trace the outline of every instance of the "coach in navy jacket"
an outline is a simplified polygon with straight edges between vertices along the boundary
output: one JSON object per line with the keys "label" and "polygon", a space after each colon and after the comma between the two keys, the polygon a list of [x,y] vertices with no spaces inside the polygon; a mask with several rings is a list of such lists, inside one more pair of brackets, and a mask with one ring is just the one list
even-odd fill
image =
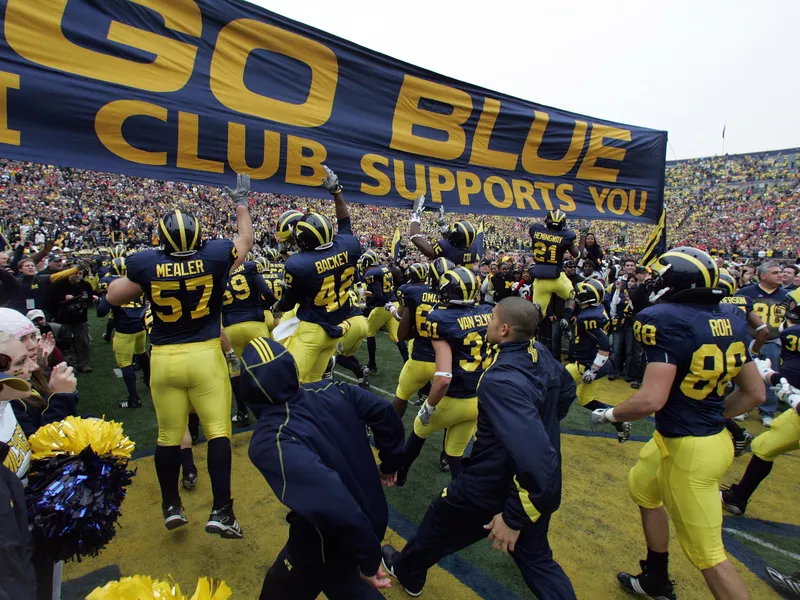
{"label": "coach in navy jacket", "polygon": [[[392,485],[403,450],[404,436],[402,422],[389,402],[356,386],[325,380],[300,386],[295,360],[282,345],[265,338],[256,338],[245,347],[242,359],[243,397],[259,417],[249,448],[250,459],[261,472],[280,501],[290,509],[287,520],[290,524],[289,540],[265,578],[261,598],[314,598],[322,591],[330,598],[383,598],[376,588],[389,585],[380,569],[381,555],[380,544],[387,528],[388,508],[380,481]],[[381,471],[377,467],[365,430],[365,424],[371,428],[381,463]]]}

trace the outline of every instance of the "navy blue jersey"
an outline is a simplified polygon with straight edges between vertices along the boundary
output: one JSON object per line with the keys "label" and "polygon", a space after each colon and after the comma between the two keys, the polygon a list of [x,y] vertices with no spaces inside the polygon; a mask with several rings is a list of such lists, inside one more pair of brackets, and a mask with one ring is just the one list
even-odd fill
{"label": "navy blue jersey", "polygon": [[411,358],[424,362],[434,362],[435,354],[430,339],[429,327],[427,318],[430,311],[434,309],[438,302],[438,295],[432,292],[429,285],[421,283],[401,285],[397,292],[398,297],[413,315],[415,324],[413,336],[413,346]]}
{"label": "navy blue jersey", "polygon": [[445,239],[441,239],[431,245],[436,257],[445,257],[457,266],[469,266],[481,259],[476,243],[466,249],[455,246]]}
{"label": "navy blue jersey", "polygon": [[98,316],[102,317],[111,312],[114,319],[114,328],[118,333],[129,334],[134,334],[145,330],[144,320],[144,316],[146,309],[144,296],[118,307],[110,304],[103,295],[97,309]]}
{"label": "navy blue jersey", "polygon": [[746,317],[754,310],[753,300],[751,298],[742,296],[735,295],[733,296],[725,296],[720,302],[720,308],[724,308],[726,306],[733,306]]}
{"label": "navy blue jersey", "polygon": [[610,320],[603,306],[595,306],[580,310],[576,318],[575,331],[575,350],[574,355],[577,362],[584,365],[592,364],[599,350],[607,351],[611,350],[608,334]]}
{"label": "navy blue jersey", "polygon": [[429,332],[432,341],[443,340],[449,343],[452,353],[452,379],[446,395],[455,398],[476,398],[478,382],[483,372],[491,363],[491,354],[489,346],[485,340],[487,326],[491,318],[492,305],[477,305],[465,306],[450,304],[433,309],[428,315]]}
{"label": "navy blue jersey", "polygon": [[[765,292],[758,284],[752,284],[741,289],[737,292],[736,296],[748,298],[752,300],[753,304],[753,311],[761,318],[762,322],[768,326],[768,340],[777,340],[779,336],[779,328],[784,317],[778,307],[788,294],[784,288],[777,288],[774,292],[770,293]],[[755,332],[751,330],[751,335],[755,337]]]}
{"label": "navy blue jersey", "polygon": [[222,316],[222,323],[224,327],[239,323],[251,321],[264,322],[264,310],[268,309],[277,301],[269,286],[258,272],[256,262],[246,261],[233,272],[228,279],[223,297]]}
{"label": "navy blue jersey", "polygon": [[277,301],[281,301],[283,294],[283,269],[279,271],[272,271],[262,274],[262,277],[269,289]]}
{"label": "navy blue jersey", "polygon": [[109,284],[118,277],[107,274],[101,278],[98,283],[98,291],[102,294],[107,293]]}
{"label": "navy blue jersey", "polygon": [[707,306],[663,303],[647,308],[639,313],[634,324],[634,335],[643,345],[648,363],[670,363],[678,368],[666,405],[656,413],[656,429],[665,437],[706,436],[718,434],[725,427],[723,396],[728,382],[738,374],[744,364],[751,360],[747,348],[749,338],[746,322],[731,313],[729,309],[722,310],[719,306]]}
{"label": "navy blue jersey", "polygon": [[[349,225],[346,232],[335,235],[331,245],[328,249],[307,251],[292,255],[285,263],[283,294],[279,304],[279,309],[284,312],[292,309],[296,304],[300,305],[297,315],[300,320],[318,324],[327,329],[338,325],[351,316],[352,308],[349,292],[355,280],[358,259],[362,251],[359,241],[349,233]],[[339,231],[343,230],[341,220]]]}
{"label": "navy blue jersey", "polygon": [[[785,328],[781,333],[780,337],[782,345],[781,356],[781,363],[779,371],[781,377],[785,377],[792,386],[800,388],[800,324]],[[777,370],[777,365],[772,366]]]}
{"label": "navy blue jersey", "polygon": [[366,297],[366,303],[368,307],[382,307],[388,302],[395,302],[397,299],[394,288],[394,280],[390,269],[385,266],[380,265],[371,267],[364,275],[363,280],[367,290],[372,294]]}
{"label": "navy blue jersey", "polygon": [[532,241],[533,256],[535,263],[530,269],[532,278],[555,279],[559,277],[562,271],[564,254],[573,246],[576,236],[572,230],[551,230],[541,223],[535,223],[530,226],[529,231]]}
{"label": "navy blue jersey", "polygon": [[154,345],[180,344],[205,341],[220,337],[220,315],[224,290],[230,268],[236,259],[236,248],[231,240],[209,240],[194,254],[185,258],[175,258],[160,250],[146,250],[129,257],[126,261],[129,279],[141,286],[150,301],[154,318],[151,339]]}

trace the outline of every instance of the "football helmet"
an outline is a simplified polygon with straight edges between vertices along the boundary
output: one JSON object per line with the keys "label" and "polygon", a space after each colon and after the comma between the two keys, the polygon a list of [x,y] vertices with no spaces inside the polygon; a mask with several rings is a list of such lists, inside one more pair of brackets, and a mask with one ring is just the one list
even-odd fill
{"label": "football helmet", "polygon": [[328,218],[324,215],[320,213],[309,213],[302,216],[294,225],[294,236],[297,244],[301,251],[311,251],[322,247],[326,247],[332,243],[334,235],[333,226]]}
{"label": "football helmet", "polygon": [[112,248],[110,252],[111,259],[122,258],[127,257],[127,252],[125,246],[120,244]]}
{"label": "football helmet", "polygon": [[718,287],[724,290],[726,296],[731,296],[735,295],[738,289],[735,279],[726,271],[720,271],[719,278]]}
{"label": "football helmet", "polygon": [[443,274],[447,271],[455,268],[455,264],[451,261],[443,257],[438,257],[429,265],[429,274],[431,287],[435,290],[438,289],[438,283]]}
{"label": "football helmet", "polygon": [[274,248],[269,246],[263,250],[265,254],[267,259],[271,262],[278,262],[280,257],[278,251]]}
{"label": "football helmet", "polygon": [[559,210],[550,210],[545,219],[545,224],[548,229],[555,230],[560,230],[564,229],[566,222],[566,215],[563,211]]}
{"label": "football helmet", "polygon": [[123,257],[118,257],[113,260],[110,266],[109,274],[120,277],[125,277],[127,274],[126,259]]}
{"label": "football helmet", "polygon": [[602,301],[605,291],[603,284],[599,280],[592,278],[587,278],[576,285],[576,301],[582,306],[598,306]]}
{"label": "football helmet", "polygon": [[661,301],[676,302],[697,302],[701,303],[718,302],[724,295],[724,291],[719,286],[719,267],[709,254],[696,248],[685,246],[673,249],[661,255],[651,267],[656,276],[650,298],[651,302]]}
{"label": "football helmet", "polygon": [[800,305],[792,296],[788,296],[776,307],[775,311],[776,317],[784,319],[780,327],[781,332],[787,327],[787,322],[790,322],[794,324],[800,323]]}
{"label": "football helmet", "polygon": [[430,265],[427,263],[414,263],[406,268],[405,275],[408,281],[412,283],[419,283],[427,281],[430,271]]}
{"label": "football helmet", "polygon": [[163,216],[159,222],[159,238],[163,251],[172,256],[181,257],[190,256],[196,253],[202,246],[201,226],[197,218],[190,214],[177,209]]}
{"label": "football helmet", "polygon": [[268,273],[270,270],[270,265],[269,260],[265,257],[259,257],[255,259],[256,268],[258,273]]}
{"label": "football helmet", "polygon": [[473,225],[468,220],[460,220],[453,223],[450,227],[450,229],[446,236],[447,241],[457,247],[467,249],[475,242],[476,236],[476,231]]}
{"label": "football helmet", "polygon": [[437,288],[440,299],[443,303],[464,304],[474,304],[480,288],[477,277],[468,269],[464,267],[456,267],[445,272],[439,280]]}
{"label": "football helmet", "polygon": [[372,250],[366,250],[358,260],[359,270],[362,275],[372,266],[378,264],[378,257],[376,253]]}
{"label": "football helmet", "polygon": [[303,217],[303,212],[296,210],[288,210],[281,214],[277,222],[275,234],[278,240],[282,243],[289,241],[293,234],[296,223]]}

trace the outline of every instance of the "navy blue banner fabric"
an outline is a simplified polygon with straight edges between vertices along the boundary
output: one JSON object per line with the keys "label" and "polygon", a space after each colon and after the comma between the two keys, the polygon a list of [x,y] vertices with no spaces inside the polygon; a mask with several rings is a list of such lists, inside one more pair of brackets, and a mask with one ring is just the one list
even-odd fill
{"label": "navy blue banner fabric", "polygon": [[423,192],[432,204],[443,203],[448,211],[537,217],[556,207],[571,216],[657,222],[662,212],[666,133],[592,118],[532,103],[435,74],[237,0],[2,0],[0,59],[0,155],[16,159],[220,186],[233,184],[235,172],[250,172],[254,190],[322,197],[323,162],[338,172],[349,201],[404,207]]}

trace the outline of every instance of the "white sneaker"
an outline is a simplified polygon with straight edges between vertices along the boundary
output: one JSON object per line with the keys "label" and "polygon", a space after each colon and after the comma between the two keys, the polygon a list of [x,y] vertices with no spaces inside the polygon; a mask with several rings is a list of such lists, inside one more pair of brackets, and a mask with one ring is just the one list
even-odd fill
{"label": "white sneaker", "polygon": [[773,417],[768,415],[765,415],[761,417],[762,426],[770,428],[772,424],[774,419]]}
{"label": "white sneaker", "polygon": [[732,418],[736,421],[743,422],[747,416],[747,413],[742,414],[734,417]]}

